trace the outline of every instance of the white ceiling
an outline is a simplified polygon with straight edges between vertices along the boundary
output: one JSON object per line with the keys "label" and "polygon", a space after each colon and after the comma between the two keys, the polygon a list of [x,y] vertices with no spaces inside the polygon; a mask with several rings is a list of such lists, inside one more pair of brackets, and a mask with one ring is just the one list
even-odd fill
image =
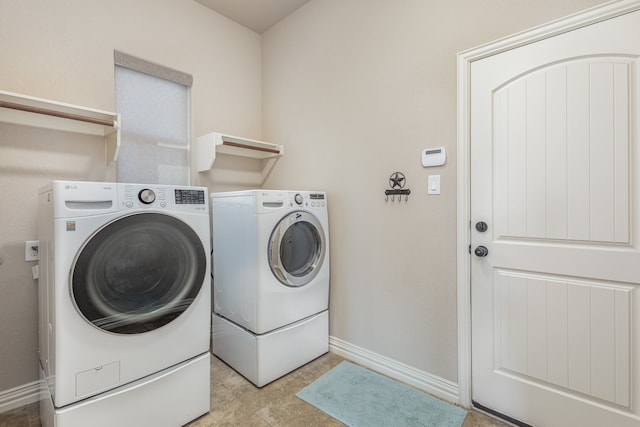
{"label": "white ceiling", "polygon": [[205,6],[250,29],[261,34],[275,24],[309,1],[311,0],[195,0]]}

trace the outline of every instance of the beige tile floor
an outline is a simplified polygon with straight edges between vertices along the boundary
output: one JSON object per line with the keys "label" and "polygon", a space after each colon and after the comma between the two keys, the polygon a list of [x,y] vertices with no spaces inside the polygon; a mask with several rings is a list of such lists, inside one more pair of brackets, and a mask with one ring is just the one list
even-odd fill
{"label": "beige tile floor", "polygon": [[[211,368],[211,411],[186,426],[190,427],[228,426],[257,427],[335,427],[345,425],[296,397],[296,393],[345,359],[331,353],[328,353],[285,376],[259,389],[234,371],[219,359],[212,357]],[[0,427],[39,427],[38,404],[36,403],[0,414]],[[505,427],[509,425],[475,411],[470,411],[462,427]]]}

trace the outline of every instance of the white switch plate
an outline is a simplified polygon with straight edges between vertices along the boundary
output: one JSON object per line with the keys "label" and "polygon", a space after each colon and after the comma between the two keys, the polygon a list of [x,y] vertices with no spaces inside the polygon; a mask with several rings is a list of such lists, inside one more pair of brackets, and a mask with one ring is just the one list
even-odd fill
{"label": "white switch plate", "polygon": [[440,193],[440,175],[429,175],[428,178],[428,194],[431,195],[439,195]]}
{"label": "white switch plate", "polygon": [[40,241],[37,240],[33,241],[26,241],[25,244],[25,261],[38,261],[39,259],[39,242]]}

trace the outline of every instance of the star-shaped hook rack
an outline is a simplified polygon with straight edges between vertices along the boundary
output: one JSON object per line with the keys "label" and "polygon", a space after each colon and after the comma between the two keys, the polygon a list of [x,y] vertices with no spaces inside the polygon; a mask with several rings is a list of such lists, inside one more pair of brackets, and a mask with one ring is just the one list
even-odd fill
{"label": "star-shaped hook rack", "polygon": [[403,189],[406,182],[406,179],[404,174],[400,172],[393,172],[389,178],[389,184],[392,189],[385,190],[385,201],[388,201],[390,195],[393,201],[395,201],[395,196],[398,195],[398,201],[401,201],[404,194],[405,198],[405,201],[408,201],[408,195],[412,192],[408,189]]}
{"label": "star-shaped hook rack", "polygon": [[395,172],[390,176],[389,181],[391,189],[402,188],[404,187],[405,183],[405,177],[403,173],[399,172]]}

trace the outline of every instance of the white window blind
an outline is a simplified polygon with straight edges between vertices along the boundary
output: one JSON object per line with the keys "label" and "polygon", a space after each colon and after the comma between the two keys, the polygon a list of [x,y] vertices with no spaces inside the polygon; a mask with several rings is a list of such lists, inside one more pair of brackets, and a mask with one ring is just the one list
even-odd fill
{"label": "white window blind", "polygon": [[114,55],[115,65],[116,109],[121,115],[121,146],[116,168],[116,179],[120,182],[159,184],[189,185],[190,88],[193,80],[190,75],[116,51]]}

